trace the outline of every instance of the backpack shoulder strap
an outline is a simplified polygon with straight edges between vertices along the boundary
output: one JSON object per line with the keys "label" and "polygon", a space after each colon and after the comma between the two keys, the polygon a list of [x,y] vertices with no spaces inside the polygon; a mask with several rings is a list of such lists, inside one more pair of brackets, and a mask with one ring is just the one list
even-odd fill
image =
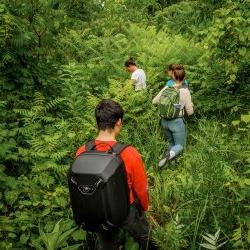
{"label": "backpack shoulder strap", "polygon": [[113,151],[114,152],[119,155],[120,155],[120,153],[128,147],[131,145],[129,144],[123,144],[118,142],[112,147]]}
{"label": "backpack shoulder strap", "polygon": [[90,141],[86,143],[85,144],[86,152],[91,150],[95,145],[95,140],[91,140],[93,141]]}

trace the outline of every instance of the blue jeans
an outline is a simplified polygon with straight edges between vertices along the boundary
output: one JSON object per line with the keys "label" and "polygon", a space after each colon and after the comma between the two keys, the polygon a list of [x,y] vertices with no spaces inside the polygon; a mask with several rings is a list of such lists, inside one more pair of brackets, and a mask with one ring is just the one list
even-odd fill
{"label": "blue jeans", "polygon": [[175,156],[179,154],[183,151],[185,143],[186,135],[186,128],[185,123],[183,118],[178,118],[170,120],[167,120],[162,118],[161,121],[161,123],[168,141],[169,143],[169,149],[175,152]]}

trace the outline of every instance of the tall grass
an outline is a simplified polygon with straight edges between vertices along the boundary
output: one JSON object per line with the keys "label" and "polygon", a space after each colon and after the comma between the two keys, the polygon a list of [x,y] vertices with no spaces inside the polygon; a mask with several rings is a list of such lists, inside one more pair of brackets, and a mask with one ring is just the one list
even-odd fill
{"label": "tall grass", "polygon": [[[167,143],[162,132],[157,119],[152,118],[150,121],[135,128],[131,131],[129,136],[132,140],[132,144],[138,147],[144,158],[148,173],[151,202],[149,216],[150,221],[155,227],[154,237],[163,249],[197,249],[201,247],[199,244],[202,240],[202,234],[209,232],[214,232],[221,228],[221,237],[227,239],[232,239],[233,230],[238,227],[237,217],[246,211],[240,207],[247,203],[247,195],[239,199],[229,186],[236,181],[237,178],[242,179],[246,178],[245,173],[237,164],[239,160],[245,162],[247,158],[247,150],[242,142],[242,147],[236,147],[237,141],[240,137],[239,131],[234,131],[215,120],[209,120],[204,118],[188,124],[188,134],[186,152],[172,165],[167,165],[161,172],[156,167],[162,152],[167,148]],[[223,246],[224,249],[232,249],[233,239]],[[234,185],[235,190],[241,186]],[[174,220],[178,215],[178,223]],[[179,228],[178,225],[184,225]]]}

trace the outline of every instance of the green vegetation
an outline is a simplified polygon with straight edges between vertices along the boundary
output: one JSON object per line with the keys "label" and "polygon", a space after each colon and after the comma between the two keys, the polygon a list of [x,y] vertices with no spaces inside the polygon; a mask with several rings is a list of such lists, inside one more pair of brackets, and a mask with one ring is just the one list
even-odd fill
{"label": "green vegetation", "polygon": [[[154,238],[163,249],[248,249],[250,242],[250,132],[250,84],[250,55],[249,51],[250,37],[250,8],[248,0],[195,1],[165,0],[109,0],[105,1],[27,0],[20,1],[2,0],[0,6],[0,165],[0,249],[77,249],[82,242],[87,250],[86,233],[75,228],[69,204],[67,185],[67,171],[77,148],[96,134],[93,110],[100,98],[113,98],[121,103],[126,112],[121,140],[138,147],[143,157],[148,172],[151,204],[148,216],[153,228]],[[188,141],[186,151],[175,164],[167,167],[161,172],[157,172],[157,164],[167,146],[159,124],[156,109],[151,103],[152,98],[163,85],[166,79],[164,68],[171,63],[182,63],[185,67],[195,106],[195,117],[188,120]],[[149,90],[147,94],[134,92],[125,80],[130,77],[123,67],[124,60],[133,55],[147,74]],[[132,238],[127,238],[126,249],[138,249]]]}

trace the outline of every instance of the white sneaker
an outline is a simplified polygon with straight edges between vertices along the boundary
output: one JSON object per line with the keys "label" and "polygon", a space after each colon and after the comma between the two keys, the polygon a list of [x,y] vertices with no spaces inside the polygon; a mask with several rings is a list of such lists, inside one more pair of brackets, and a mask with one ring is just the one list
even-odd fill
{"label": "white sneaker", "polygon": [[164,166],[169,159],[170,155],[168,150],[165,154],[165,157],[161,160],[160,161],[158,164],[158,167],[161,168]]}
{"label": "white sneaker", "polygon": [[167,159],[166,158],[162,158],[164,159],[160,160],[159,164],[158,162],[158,167],[161,168],[166,164]]}

